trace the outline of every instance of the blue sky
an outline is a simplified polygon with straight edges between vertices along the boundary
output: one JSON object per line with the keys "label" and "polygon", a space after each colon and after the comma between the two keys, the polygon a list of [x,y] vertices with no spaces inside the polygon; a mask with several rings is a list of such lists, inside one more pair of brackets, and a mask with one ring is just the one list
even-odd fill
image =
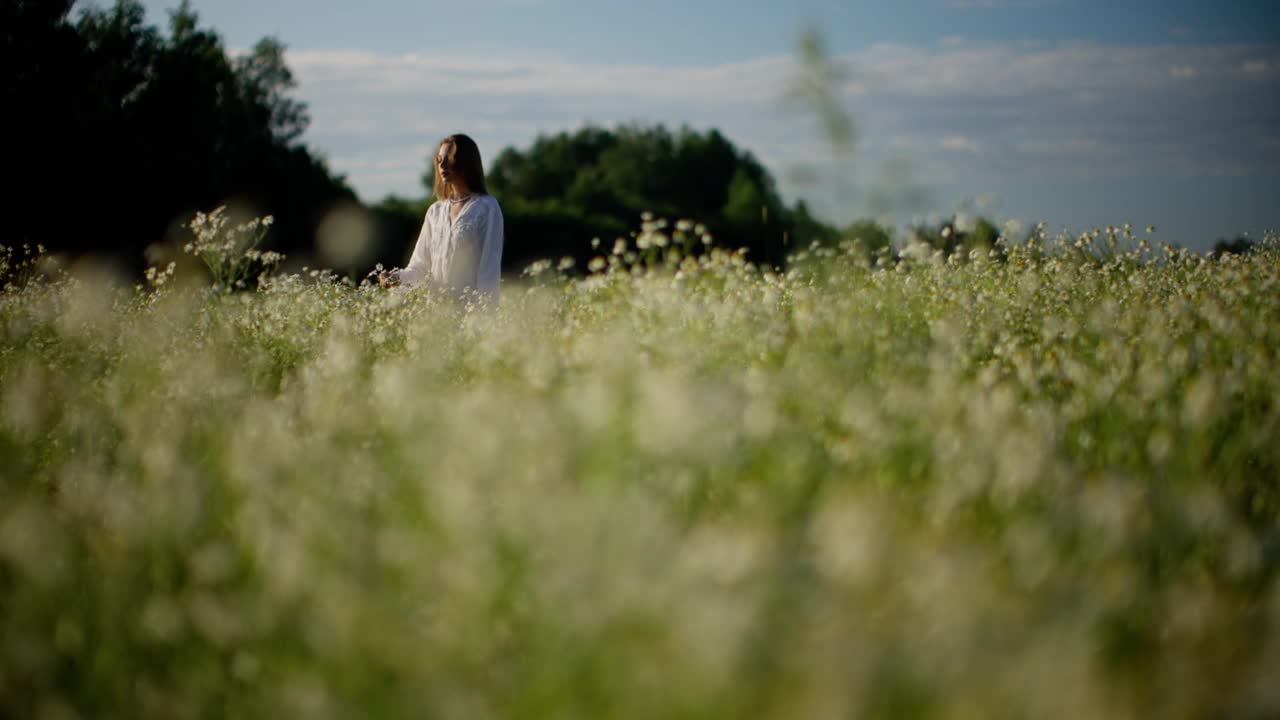
{"label": "blue sky", "polygon": [[[216,29],[231,48],[245,48],[267,34],[286,42],[300,97],[310,105],[313,123],[305,138],[368,201],[390,193],[422,195],[418,180],[439,137],[458,130],[472,134],[488,157],[509,144],[524,148],[540,133],[634,120],[720,129],[771,167],[786,198],[804,197],[822,215],[838,223],[874,213],[901,223],[962,211],[1080,231],[1106,224],[1157,225],[1159,238],[1202,249],[1219,237],[1280,226],[1280,1],[904,0],[897,2],[666,0],[464,0],[449,3],[400,0],[195,0],[202,25]],[[858,144],[849,155],[832,154],[813,116],[783,100],[796,72],[793,54],[796,32],[815,25],[846,72],[839,97],[858,126]],[[152,21],[161,24],[176,1],[145,1]]]}

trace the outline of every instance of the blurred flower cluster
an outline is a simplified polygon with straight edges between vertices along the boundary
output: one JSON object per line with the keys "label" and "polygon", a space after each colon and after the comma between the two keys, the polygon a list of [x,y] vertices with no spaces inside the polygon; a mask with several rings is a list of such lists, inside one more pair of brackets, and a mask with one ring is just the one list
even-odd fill
{"label": "blurred flower cluster", "polygon": [[[1123,228],[1064,239],[1035,230],[1030,241],[944,256],[924,247],[868,256],[857,244],[807,249],[781,270],[716,247],[697,223],[647,218],[637,235],[603,245],[584,273],[552,261],[506,284],[498,308],[471,308],[425,289],[385,291],[320,270],[263,277],[254,292],[208,293],[155,271],[147,293],[75,272],[0,292],[0,716],[19,717],[249,717],[1126,718],[1275,717],[1280,711],[1273,675],[1280,660],[1280,245],[1271,235],[1251,253],[1214,259],[1129,238]],[[247,254],[264,223],[229,230],[218,211],[191,223],[219,288],[241,287]]]}
{"label": "blurred flower cluster", "polygon": [[23,244],[20,254],[15,247],[0,245],[0,291],[18,292],[41,273],[41,264],[48,259],[44,246],[37,244],[34,248],[29,244]]}

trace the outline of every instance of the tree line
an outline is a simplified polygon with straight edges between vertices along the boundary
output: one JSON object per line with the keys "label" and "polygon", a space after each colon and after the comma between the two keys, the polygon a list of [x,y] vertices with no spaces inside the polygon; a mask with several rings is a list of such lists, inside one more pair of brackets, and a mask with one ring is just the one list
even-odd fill
{"label": "tree line", "polygon": [[[528,149],[506,148],[485,162],[488,188],[503,206],[506,230],[504,266],[515,271],[538,259],[573,257],[582,268],[592,256],[601,252],[593,241],[609,245],[636,232],[645,213],[674,222],[685,219],[703,224],[719,246],[748,248],[750,258],[771,265],[782,265],[788,252],[811,239],[834,237],[837,231],[812,217],[803,201],[788,206],[781,198],[771,173],[748,151],[740,149],[716,129],[703,132],[684,127],[674,132],[661,125],[624,124],[612,129],[593,126],[538,137]],[[429,197],[420,201],[391,196],[376,207],[384,219],[399,217],[405,231],[417,224]],[[421,180],[429,193],[434,172],[429,162]]]}

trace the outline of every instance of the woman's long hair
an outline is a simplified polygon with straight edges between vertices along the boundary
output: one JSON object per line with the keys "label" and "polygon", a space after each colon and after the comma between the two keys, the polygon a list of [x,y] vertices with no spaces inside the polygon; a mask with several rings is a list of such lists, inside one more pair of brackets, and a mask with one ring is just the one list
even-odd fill
{"label": "woman's long hair", "polygon": [[454,171],[460,174],[471,192],[488,194],[481,156],[477,144],[467,134],[453,134],[441,140],[432,159],[435,172],[433,192],[437,199],[445,199],[446,185],[441,176],[440,167],[438,162],[439,148],[448,143],[452,143],[454,147],[453,155]]}

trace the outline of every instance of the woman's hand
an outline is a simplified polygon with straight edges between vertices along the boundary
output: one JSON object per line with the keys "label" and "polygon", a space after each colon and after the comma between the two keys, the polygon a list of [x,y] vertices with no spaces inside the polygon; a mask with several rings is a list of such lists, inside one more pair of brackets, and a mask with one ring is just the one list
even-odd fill
{"label": "woman's hand", "polygon": [[385,271],[378,274],[378,283],[381,288],[387,289],[396,287],[400,285],[400,281],[399,274],[394,271]]}

